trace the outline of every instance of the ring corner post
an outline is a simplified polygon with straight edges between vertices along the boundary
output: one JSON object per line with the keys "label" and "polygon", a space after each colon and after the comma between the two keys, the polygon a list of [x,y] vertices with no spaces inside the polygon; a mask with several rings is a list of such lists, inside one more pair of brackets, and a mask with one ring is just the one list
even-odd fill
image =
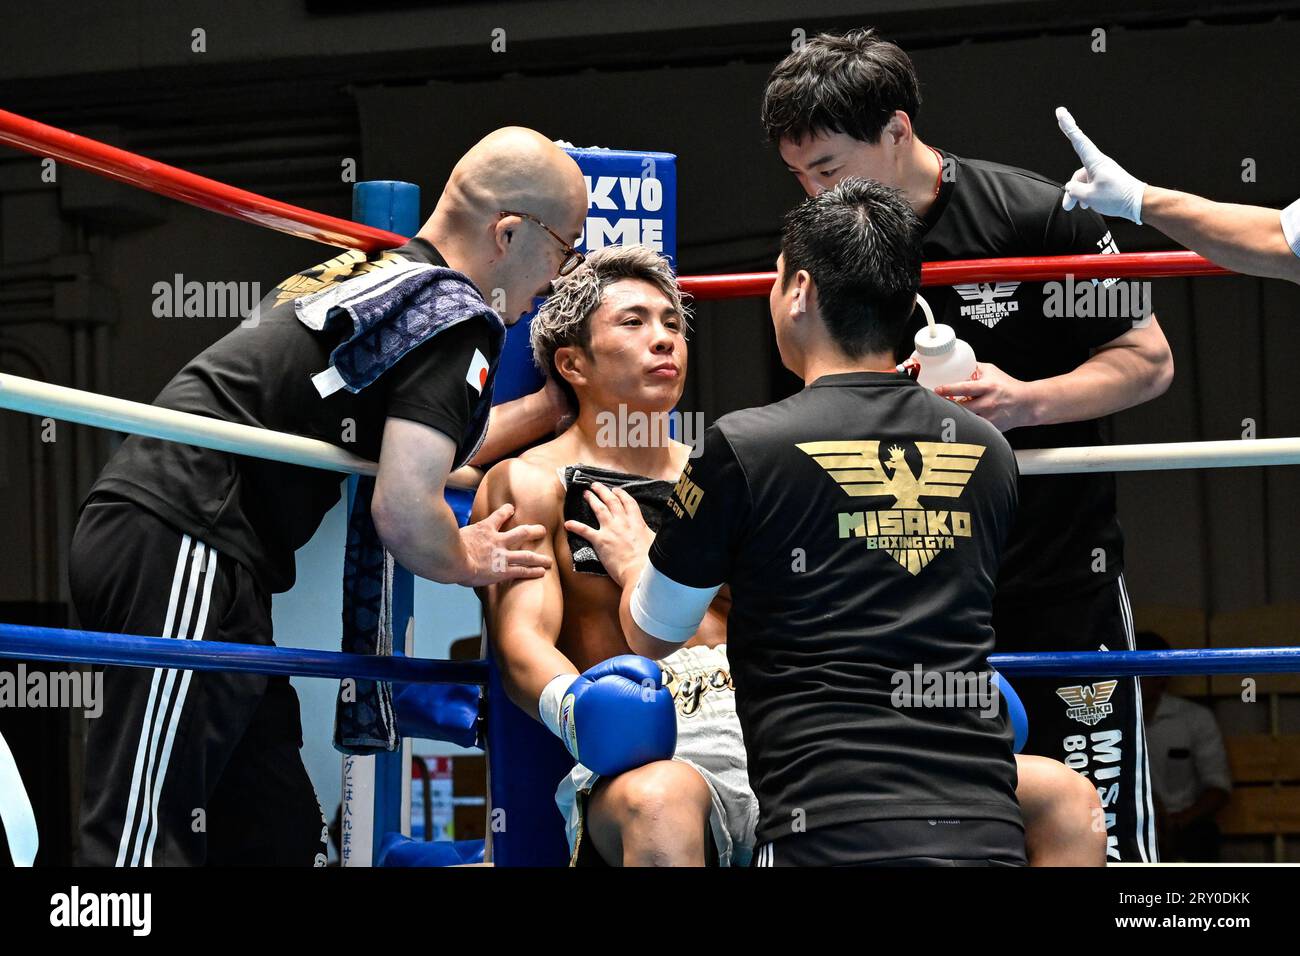
{"label": "ring corner post", "polygon": [[[377,861],[384,835],[390,832],[408,833],[410,828],[410,740],[402,738],[397,751],[369,757],[344,757],[344,792],[345,814],[352,811],[370,843],[358,846],[343,865],[373,866]],[[352,218],[362,224],[410,236],[418,232],[420,191],[416,184],[391,180],[358,182],[354,185]],[[414,575],[405,568],[395,565],[392,586],[392,621],[395,655],[404,656],[411,654],[414,637]],[[357,476],[348,478],[348,503],[351,510],[355,496]]]}

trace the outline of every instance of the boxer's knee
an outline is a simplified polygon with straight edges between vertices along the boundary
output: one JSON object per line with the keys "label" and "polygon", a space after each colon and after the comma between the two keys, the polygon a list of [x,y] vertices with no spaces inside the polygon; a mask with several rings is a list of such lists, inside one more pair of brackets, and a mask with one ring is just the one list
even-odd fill
{"label": "boxer's knee", "polygon": [[1068,815],[1061,825],[1063,831],[1069,835],[1077,851],[1070,865],[1083,866],[1104,866],[1106,861],[1107,843],[1107,829],[1104,810],[1096,787],[1092,781],[1065,767],[1065,774],[1069,781],[1063,803],[1069,808]]}
{"label": "boxer's knee", "polygon": [[698,772],[682,762],[658,761],[619,775],[604,783],[593,797],[590,805],[592,834],[602,855],[607,861],[633,865],[678,866],[704,864],[706,834],[711,803],[708,786]]}
{"label": "boxer's knee", "polygon": [[1025,826],[1027,855],[1030,864],[1038,866],[1104,866],[1106,847],[1106,830],[1104,814],[1096,789],[1089,780],[1057,761],[1038,756],[1018,755],[1017,760],[1019,779],[1017,790]]}

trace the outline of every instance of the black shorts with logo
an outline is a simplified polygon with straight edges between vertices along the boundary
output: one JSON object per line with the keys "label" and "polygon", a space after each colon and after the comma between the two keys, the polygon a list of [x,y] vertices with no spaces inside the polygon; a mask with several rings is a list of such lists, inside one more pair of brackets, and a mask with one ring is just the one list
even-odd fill
{"label": "black shorts with logo", "polygon": [[1023,829],[1019,826],[1000,820],[978,819],[891,819],[862,821],[817,829],[780,838],[756,847],[751,865],[762,867],[791,866],[928,866],[951,867],[980,866],[1026,866]]}
{"label": "black shorts with logo", "polygon": [[[1029,736],[1023,752],[1057,759],[1090,779],[1096,787],[1105,813],[1108,861],[1158,862],[1151,788],[1138,678],[1119,678],[1103,675],[1013,679],[1029,718]],[[1122,575],[1091,592],[1076,597],[1042,604],[995,604],[993,620],[998,653],[1061,651],[1133,650],[1134,644],[1132,615]]]}

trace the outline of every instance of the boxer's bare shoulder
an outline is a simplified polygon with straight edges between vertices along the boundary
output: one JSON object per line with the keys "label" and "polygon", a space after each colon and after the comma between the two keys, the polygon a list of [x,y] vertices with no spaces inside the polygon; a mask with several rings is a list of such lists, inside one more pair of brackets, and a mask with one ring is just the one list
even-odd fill
{"label": "boxer's bare shoulder", "polygon": [[505,504],[513,504],[515,511],[505,527],[512,527],[522,524],[541,524],[552,530],[560,520],[564,489],[553,472],[538,464],[518,457],[497,463],[486,473],[477,493],[471,515],[473,521],[480,520]]}
{"label": "boxer's bare shoulder", "polygon": [[584,457],[576,446],[562,435],[554,441],[527,450],[517,458],[499,463],[485,477],[474,506],[476,520],[509,501],[517,509],[507,526],[523,523],[541,524],[550,533],[543,551],[553,557],[555,563],[546,576],[554,575],[560,585],[548,600],[562,601],[562,621],[556,645],[580,671],[615,655],[629,653],[618,619],[619,592],[607,577],[576,572],[564,524],[564,487],[561,476],[565,467]]}
{"label": "boxer's bare shoulder", "polygon": [[520,523],[535,523],[545,525],[553,534],[563,523],[564,486],[560,476],[565,465],[572,463],[572,441],[567,431],[553,440],[526,450],[516,457],[496,463],[486,474],[475,502],[473,519],[477,520],[506,503],[514,503],[516,510],[509,526]]}

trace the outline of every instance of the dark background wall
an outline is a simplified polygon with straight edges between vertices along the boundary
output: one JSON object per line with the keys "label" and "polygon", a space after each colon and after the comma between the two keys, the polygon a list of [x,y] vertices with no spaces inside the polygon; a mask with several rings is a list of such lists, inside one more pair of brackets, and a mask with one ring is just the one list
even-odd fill
{"label": "dark background wall", "polygon": [[[957,153],[1021,165],[1064,180],[1076,164],[1051,115],[1055,104],[1068,104],[1087,130],[1138,174],[1224,199],[1280,206],[1297,195],[1300,20],[1290,4],[1167,3],[1153,13],[1122,4],[980,3],[804,3],[795,17],[785,4],[374,3],[361,10],[325,0],[254,3],[84,3],[75,32],[36,3],[12,11],[0,70],[0,105],[276,197],[345,216],[349,205],[341,163],[354,159],[360,177],[418,181],[429,208],[451,163],[476,137],[499,124],[522,123],[577,143],[669,150],[681,157],[680,264],[684,273],[770,267],[779,217],[800,195],[761,136],[755,114],[765,75],[799,32],[875,23],[910,49],[924,83],[920,135]],[[271,281],[330,254],[326,248],[236,223],[60,168],[57,184],[42,183],[37,160],[5,150],[0,161],[0,367],[142,401],[150,399],[182,363],[229,327],[220,319],[157,319],[150,314],[153,283],[171,279]],[[1298,597],[1294,470],[1129,475],[1121,478],[1135,600],[1221,610]],[[1157,282],[1155,304],[1179,362],[1177,383],[1164,399],[1114,418],[1114,437],[1124,441],[1236,438],[1249,417],[1263,436],[1299,433],[1291,327],[1300,301],[1291,287],[1242,279]],[[31,418],[0,412],[0,514],[8,534],[0,556],[0,600],[58,598],[75,504],[107,451],[106,436],[65,425],[47,445]],[[785,393],[795,386],[774,360],[762,300],[699,305],[692,379],[684,406],[712,416]],[[1168,247],[1159,233],[1118,223],[1115,232],[1124,250]],[[205,30],[206,52],[191,50],[195,29]],[[1245,160],[1256,164],[1256,181],[1242,182]],[[1094,52],[1098,29],[1105,31],[1105,52]]]}

